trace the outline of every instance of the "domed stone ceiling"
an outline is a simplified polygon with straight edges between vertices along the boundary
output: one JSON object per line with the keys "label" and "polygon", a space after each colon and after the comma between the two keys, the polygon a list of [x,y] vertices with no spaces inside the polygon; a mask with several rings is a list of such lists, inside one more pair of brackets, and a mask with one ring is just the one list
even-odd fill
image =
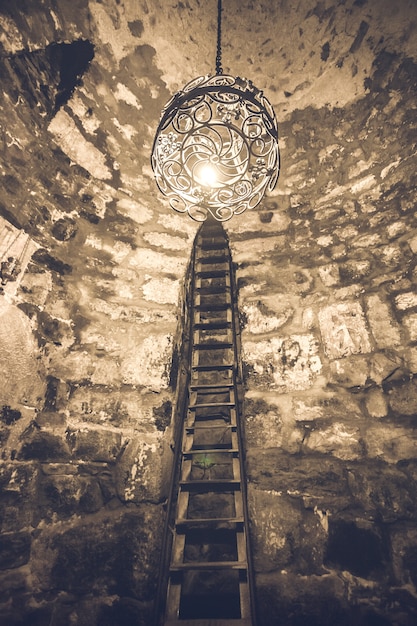
{"label": "domed stone ceiling", "polygon": [[[0,297],[0,393],[1,485],[0,586],[6,591],[0,609],[7,626],[132,623],[150,626],[172,454],[177,379],[187,298],[185,277],[198,224],[171,210],[155,185],[150,166],[150,152],[161,109],[173,94],[194,77],[215,72],[217,0],[1,0],[0,5],[0,242],[2,290]],[[245,378],[245,419],[249,500],[260,624],[368,624],[408,626],[415,622],[417,534],[416,433],[417,318],[416,125],[417,3],[413,0],[268,1],[223,0],[223,70],[252,80],[273,104],[279,123],[282,168],[276,189],[256,209],[225,223],[236,268]]]}
{"label": "domed stone ceiling", "polygon": [[[4,80],[12,85],[2,98],[3,137],[10,156],[1,169],[6,180],[2,213],[36,235],[37,243],[56,250],[59,258],[71,269],[73,295],[84,315],[90,318],[95,291],[110,281],[120,303],[126,301],[131,308],[156,299],[170,305],[177,303],[180,276],[186,264],[196,226],[171,211],[155,187],[149,163],[150,151],[161,108],[174,92],[195,76],[214,72],[217,2],[59,2],[54,7],[33,2],[2,4],[1,37],[4,57],[11,59],[3,68]],[[416,10],[413,1],[387,2],[244,2],[229,0],[223,6],[223,71],[250,78],[269,98],[282,125],[293,113],[309,107],[327,111],[346,106],[369,93],[375,80],[398,55],[415,58],[417,46],[413,28]],[[73,280],[85,272],[96,255],[96,265],[111,261],[116,267],[101,281]],[[276,195],[288,197],[289,160],[286,149],[287,137],[282,132],[282,172]],[[90,41],[90,48],[65,56],[53,46]],[[77,58],[79,75],[66,76],[63,68]],[[229,228],[244,228],[244,219]],[[56,311],[58,316],[68,320],[68,313]],[[98,267],[90,267],[93,276]]]}

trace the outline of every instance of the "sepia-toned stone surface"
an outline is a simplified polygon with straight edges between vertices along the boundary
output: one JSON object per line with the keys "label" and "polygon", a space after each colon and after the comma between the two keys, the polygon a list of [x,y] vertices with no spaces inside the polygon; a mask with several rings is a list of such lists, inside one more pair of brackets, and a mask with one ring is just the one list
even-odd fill
{"label": "sepia-toned stone surface", "polygon": [[[215,71],[216,2],[49,0],[5,1],[0,3],[0,256],[20,258],[21,272],[1,284],[0,303],[0,626],[99,626],[122,625],[151,626],[173,453],[173,437],[182,330],[186,318],[185,278],[197,225],[169,208],[154,184],[149,159],[161,109],[177,89],[196,76]],[[417,7],[414,0],[337,2],[229,0],[223,3],[223,71],[251,79],[272,102],[279,121],[281,168],[279,184],[257,208],[226,223],[236,275],[245,392],[243,400],[249,514],[259,626],[413,626],[417,621],[417,471],[416,454],[417,297],[416,146]]]}

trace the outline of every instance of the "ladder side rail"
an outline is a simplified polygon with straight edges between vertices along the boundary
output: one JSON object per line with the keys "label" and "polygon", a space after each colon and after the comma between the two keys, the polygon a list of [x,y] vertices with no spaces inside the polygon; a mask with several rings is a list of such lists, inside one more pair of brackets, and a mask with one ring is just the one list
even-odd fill
{"label": "ladder side rail", "polygon": [[[256,622],[249,530],[242,427],[242,366],[240,358],[240,333],[232,259],[227,235],[222,227],[213,234],[212,226],[202,224],[196,236],[187,275],[188,316],[184,325],[182,359],[177,378],[177,399],[174,418],[175,440],[173,466],[168,501],[157,598],[158,604],[155,608],[155,626],[186,626],[193,624],[200,626],[254,626]],[[240,617],[203,617],[191,619],[186,610],[181,617],[182,572],[213,570],[239,571]],[[198,474],[191,477],[193,455],[203,453],[210,439],[201,434],[195,443],[194,436],[198,429],[217,430],[219,425],[196,425],[199,410],[203,422],[217,417],[211,412],[221,406],[229,413],[227,428],[230,432],[230,442],[215,441],[213,452],[232,452],[232,477],[199,478]],[[236,560],[214,561],[201,559],[186,561],[184,555],[186,536],[196,524],[214,528],[229,522],[236,533]],[[217,492],[232,493],[235,511],[233,517],[187,517],[189,493],[203,494],[207,491],[208,497]],[[204,379],[202,372],[230,370],[230,376],[219,378],[219,385],[212,383],[211,377]],[[202,290],[202,278],[207,278],[209,284],[220,281],[212,296]],[[211,258],[202,263],[199,255],[204,250],[213,250]],[[226,325],[222,321],[224,314],[215,315],[214,311],[226,311]],[[230,349],[230,356],[222,355],[217,351]],[[210,356],[200,358],[201,352],[211,352]],[[223,292],[226,298],[224,304],[220,296]],[[209,321],[211,316],[214,321],[211,330]],[[215,330],[225,328],[224,334]]]}
{"label": "ladder side rail", "polygon": [[248,566],[248,580],[252,626],[257,626],[255,589],[253,575],[254,571],[250,538],[249,517],[246,477],[244,440],[242,420],[243,412],[243,370],[240,356],[241,352],[241,340],[240,323],[237,306],[238,296],[231,254],[229,251],[229,267],[230,287],[232,306],[233,310],[232,315],[232,332],[234,340],[233,343],[235,353],[234,358],[236,364],[235,379],[236,394],[235,395],[237,417],[236,415],[238,446],[240,451],[239,458],[241,480],[241,492],[245,532],[246,554]]}
{"label": "ladder side rail", "polygon": [[169,577],[169,570],[173,541],[173,528],[175,528],[176,503],[178,498],[182,451],[181,444],[185,421],[188,413],[190,383],[191,379],[192,329],[194,310],[195,286],[195,277],[194,270],[196,249],[194,245],[186,276],[185,298],[183,314],[186,323],[182,333],[182,347],[179,359],[179,367],[176,382],[176,391],[177,395],[174,412],[172,416],[173,424],[172,442],[173,448],[172,470],[166,506],[166,513],[161,548],[161,554],[156,593],[156,599],[154,609],[153,622],[155,626],[163,626],[168,599]]}
{"label": "ladder side rail", "polygon": [[158,578],[158,582],[154,615],[154,622],[155,626],[163,626],[167,599],[167,593],[169,582],[169,568],[173,543],[173,534],[175,526],[175,518],[176,504],[178,500],[180,471],[181,471],[181,456],[182,452],[179,444],[183,430],[183,423],[188,411],[188,400],[187,396],[188,390],[189,370],[186,374],[187,382],[184,382],[184,393],[180,393],[175,413],[172,418],[175,420],[175,428],[172,467],[168,496],[166,504],[166,515],[161,549],[160,570]]}

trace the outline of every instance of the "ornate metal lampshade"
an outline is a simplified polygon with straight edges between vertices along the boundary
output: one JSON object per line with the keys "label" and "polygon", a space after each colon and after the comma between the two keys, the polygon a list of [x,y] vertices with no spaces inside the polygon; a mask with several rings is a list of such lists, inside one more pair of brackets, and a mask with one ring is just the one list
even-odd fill
{"label": "ornate metal lampshade", "polygon": [[159,189],[168,197],[172,208],[183,213],[187,212],[195,221],[204,221],[210,213],[217,221],[224,221],[258,205],[267,190],[272,190],[277,180],[279,169],[278,131],[276,118],[271,105],[262,92],[246,79],[222,74],[220,63],[220,27],[221,1],[219,11],[217,75],[198,77],[189,83],[169,101],[163,110],[155,138],[152,153],[152,166]]}

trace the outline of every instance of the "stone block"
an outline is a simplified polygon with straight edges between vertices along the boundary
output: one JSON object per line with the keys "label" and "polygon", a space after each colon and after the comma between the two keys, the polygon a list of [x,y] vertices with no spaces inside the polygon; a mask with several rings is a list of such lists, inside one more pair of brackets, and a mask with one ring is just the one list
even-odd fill
{"label": "stone block", "polygon": [[410,346],[406,353],[406,363],[412,373],[415,374],[417,373],[417,347],[415,346]]}
{"label": "stone block", "polygon": [[42,501],[39,503],[43,510],[43,517],[57,519],[64,519],[76,514],[80,515],[93,513],[99,510],[103,505],[103,499],[100,487],[98,481],[94,478],[85,476],[65,475],[57,475],[48,477],[43,483],[42,488]]}
{"label": "stone block", "polygon": [[330,235],[323,235],[319,237],[316,239],[318,245],[322,247],[327,248],[333,245],[334,241],[333,237]]}
{"label": "stone block", "polygon": [[251,239],[249,245],[248,240],[237,241],[233,242],[233,259],[235,263],[240,263],[257,262],[275,252],[281,251],[286,245],[287,240],[286,235],[275,235],[277,236],[261,237],[261,236]]}
{"label": "stone block", "polygon": [[[29,528],[36,516],[32,509],[32,504],[37,501],[34,499],[21,501],[16,502],[16,506],[3,504],[0,508],[0,528],[2,533],[21,531]],[[2,494],[3,499],[5,500],[5,494]]]}
{"label": "stone block", "polygon": [[368,376],[369,370],[368,358],[354,355],[341,359],[336,359],[330,363],[329,374],[329,383],[350,389],[365,387]]}
{"label": "stone block", "polygon": [[379,295],[373,294],[366,299],[367,317],[371,331],[376,343],[379,348],[386,348],[395,346],[400,344],[401,338],[400,331],[398,325],[394,320],[390,308],[387,303],[383,301]]}
{"label": "stone block", "polygon": [[337,264],[331,264],[319,267],[319,272],[320,278],[323,284],[327,287],[331,287],[339,283],[340,279],[339,272],[339,268]]}
{"label": "stone block", "polygon": [[349,168],[348,174],[348,178],[351,179],[356,178],[362,173],[368,169],[373,165],[373,161],[369,162],[366,162],[362,160],[359,160],[353,166]]}
{"label": "stone block", "polygon": [[389,463],[396,463],[403,460],[414,459],[417,454],[417,436],[414,429],[407,428],[393,424],[387,424],[380,423],[367,428],[365,443],[366,443],[367,453],[370,458],[383,460]]}
{"label": "stone block", "polygon": [[122,437],[120,432],[109,430],[85,429],[67,430],[67,436],[68,442],[75,456],[86,461],[114,462],[120,452],[122,444]]}
{"label": "stone block", "polygon": [[264,626],[275,626],[280,623],[289,626],[311,625],[318,626],[327,626],[344,625],[355,622],[353,616],[351,622],[347,622],[346,595],[345,583],[338,574],[301,576],[297,573],[286,569],[276,572],[256,574],[257,603],[260,623]]}
{"label": "stone block", "polygon": [[413,379],[401,384],[393,386],[389,391],[388,398],[389,404],[392,410],[395,413],[399,415],[410,416],[417,416],[417,381]]}
{"label": "stone block", "polygon": [[251,448],[247,454],[247,475],[251,484],[262,490],[290,495],[295,498],[299,498],[305,508],[326,510],[333,514],[344,509],[351,504],[351,496],[348,488],[343,462],[334,457],[319,455],[294,455],[285,453],[281,450]]}
{"label": "stone block", "polygon": [[0,376],[1,380],[0,397],[0,405],[8,405],[16,407],[20,404],[28,404],[35,407],[40,407],[40,402],[45,392],[45,383],[41,377],[40,363],[37,359],[38,353],[38,346],[28,318],[19,308],[10,304],[1,297],[0,302]]}
{"label": "stone block", "polygon": [[407,262],[404,257],[402,249],[398,246],[394,245],[388,245],[376,249],[372,251],[374,256],[377,261],[378,265],[382,264],[387,269],[393,270],[402,266],[403,269],[405,269]]}
{"label": "stone block", "polygon": [[413,236],[412,238],[407,241],[409,242],[407,242],[412,252],[415,254],[417,253],[417,236]]}
{"label": "stone block", "polygon": [[330,359],[334,359],[354,354],[370,352],[371,348],[369,337],[362,308],[358,302],[340,302],[324,308],[319,311],[319,322],[326,352]]}
{"label": "stone block", "polygon": [[379,246],[382,242],[382,236],[377,233],[369,234],[363,235],[357,238],[352,243],[353,248],[362,248],[371,249]]}
{"label": "stone block", "polygon": [[32,525],[36,516],[36,506],[38,498],[38,490],[39,468],[33,462],[25,463],[11,461],[2,465],[0,472],[0,526],[2,532],[6,532],[20,531],[26,529]]}
{"label": "stone block", "polygon": [[94,590],[95,596],[119,596],[151,601],[155,593],[155,573],[158,567],[163,526],[162,507],[146,504],[142,504],[133,508],[116,509],[99,516],[92,516],[84,521],[75,519],[71,525],[63,525],[53,533],[48,527],[32,543],[32,553],[33,575],[43,589],[53,589],[60,593],[85,595],[87,590]]}
{"label": "stone block", "polygon": [[180,286],[180,281],[167,278],[155,278],[145,274],[145,282],[142,288],[144,299],[147,301],[154,302],[158,304],[168,304],[175,305],[179,302]]}
{"label": "stone block", "polygon": [[246,325],[245,330],[250,333],[255,335],[273,332],[282,327],[293,316],[294,311],[291,307],[285,306],[277,307],[271,308],[266,301],[258,300],[254,302],[243,303],[240,309],[246,319]]}
{"label": "stone block", "polygon": [[348,241],[353,239],[357,237],[359,233],[358,229],[352,224],[350,224],[342,228],[338,229],[338,238],[343,241]]}
{"label": "stone block", "polygon": [[296,422],[313,422],[317,420],[321,420],[326,418],[326,409],[325,407],[326,399],[321,402],[317,399],[313,398],[311,399],[293,399],[293,408],[294,418]]}
{"label": "stone block", "polygon": [[329,567],[349,572],[355,576],[367,579],[378,579],[386,566],[387,555],[383,537],[378,527],[366,521],[358,520],[329,519],[329,535],[324,562]]}
{"label": "stone block", "polygon": [[6,601],[12,609],[13,613],[13,603],[18,595],[23,593],[27,598],[27,594],[30,590],[31,586],[30,573],[27,568],[23,567],[21,568],[0,570],[0,588],[2,591],[1,601],[2,607],[2,615],[0,618],[0,623],[2,626],[6,626],[13,623],[13,616],[7,616]]}
{"label": "stone block", "polygon": [[[328,221],[332,220],[341,214],[341,210],[332,206],[330,207],[323,207],[314,212],[314,218],[318,221],[328,222]],[[339,231],[338,234],[339,237]],[[355,232],[356,234],[356,229]]]}
{"label": "stone block", "polygon": [[417,512],[416,498],[417,494],[417,484],[408,477],[406,473],[381,461],[374,463],[350,465],[348,471],[348,482],[350,490],[357,503],[360,503],[364,514],[372,519],[381,520],[386,523],[391,523],[403,520],[414,520]]}
{"label": "stone block", "polygon": [[38,413],[36,418],[38,423],[41,428],[51,428],[49,429],[57,428],[65,426],[67,421],[65,412],[43,411]]}
{"label": "stone block", "polygon": [[167,407],[167,403],[172,402],[172,392],[161,393],[156,396],[154,393],[142,393],[133,387],[125,387],[119,388],[115,386],[109,387],[82,385],[75,387],[68,403],[72,423],[76,423],[79,419],[82,423],[97,424],[103,426],[131,428],[133,423],[137,430],[145,432],[153,432],[156,422],[155,411],[164,410],[163,407]]}
{"label": "stone block", "polygon": [[301,316],[301,326],[303,330],[310,331],[314,330],[316,327],[316,318],[315,311],[313,307],[307,307],[303,309]]}
{"label": "stone block", "polygon": [[50,271],[46,271],[39,273],[33,273],[29,271],[30,265],[27,272],[25,272],[20,283],[20,289],[24,291],[24,298],[25,302],[28,302],[41,308],[45,303],[52,288],[52,274]]}
{"label": "stone block", "polygon": [[279,204],[271,200],[266,199],[262,202],[266,210],[271,206],[271,220],[267,222],[262,222],[260,218],[260,213],[256,212],[246,212],[244,220],[231,220],[225,224],[227,232],[233,233],[233,239],[230,244],[233,256],[234,256],[235,246],[236,240],[239,235],[246,237],[251,236],[256,236],[261,233],[269,236],[271,232],[277,233],[286,231],[291,222],[289,217],[282,209],[281,205],[283,201],[279,199],[280,210],[276,210]]}
{"label": "stone block", "polygon": [[351,185],[351,191],[353,194],[360,193],[371,188],[375,186],[376,180],[375,176],[372,174],[369,175],[361,179],[355,183]]}
{"label": "stone block", "polygon": [[299,194],[292,194],[290,197],[290,207],[293,208],[297,208],[303,205],[304,201],[303,197]]}
{"label": "stone block", "polygon": [[397,309],[401,311],[405,311],[412,308],[417,307],[417,293],[413,292],[407,292],[399,294],[395,297],[395,302]]}
{"label": "stone block", "polygon": [[371,355],[369,362],[369,378],[378,385],[380,385],[389,380],[396,374],[394,373],[401,371],[403,364],[401,356],[393,351],[388,351],[384,352],[378,352]]}
{"label": "stone block", "polygon": [[54,136],[57,142],[65,152],[71,157],[73,161],[79,164],[87,170],[93,176],[103,180],[110,179],[112,175],[111,171],[107,165],[105,155],[96,148],[93,143],[88,141],[82,134],[75,122],[66,112],[61,109],[53,118],[48,127],[48,129]]}
{"label": "stone block", "polygon": [[391,537],[392,561],[394,574],[398,585],[413,585],[417,590],[417,530],[414,523],[402,523],[404,524],[392,526],[390,535]]}
{"label": "stone block", "polygon": [[[361,405],[361,399],[359,395],[343,389],[338,389],[333,393],[319,394],[318,392],[315,400],[303,400],[301,404],[296,399],[294,402],[293,410],[296,421],[304,424],[314,430],[323,428],[331,422],[352,423],[357,424],[363,418],[363,411]],[[303,418],[304,409],[302,405],[307,408],[307,418],[311,416],[312,420]]]}
{"label": "stone block", "polygon": [[184,251],[188,252],[190,248],[190,243],[189,238],[182,235],[174,235],[162,232],[153,231],[149,232],[145,232],[143,235],[144,240],[152,246],[162,250]]}
{"label": "stone block", "polygon": [[366,409],[370,417],[376,418],[380,418],[385,417],[388,413],[388,404],[387,399],[381,389],[371,389],[367,392],[365,400]]}
{"label": "stone block", "polygon": [[246,445],[250,447],[260,447],[264,448],[271,447],[279,448],[282,444],[283,432],[282,434],[283,421],[279,407],[273,404],[269,404],[262,399],[252,398],[246,397],[245,402],[244,419],[245,441]]}
{"label": "stone block", "polygon": [[388,236],[390,239],[394,239],[400,236],[406,232],[407,230],[407,225],[405,222],[401,221],[402,222],[398,221],[392,223],[387,226],[387,232]]}
{"label": "stone block", "polygon": [[168,274],[178,276],[183,276],[185,271],[188,260],[188,256],[177,256],[173,254],[166,254],[160,251],[155,251],[149,248],[137,248],[129,257],[129,268],[139,269],[140,273],[151,271],[154,273],[158,273],[161,275]]}
{"label": "stone block", "polygon": [[336,422],[327,428],[317,429],[313,429],[307,434],[303,443],[303,451],[309,451],[326,455],[330,454],[342,460],[352,460],[360,458],[363,453],[363,445],[361,439],[361,433],[359,427],[339,422]]}
{"label": "stone block", "polygon": [[362,289],[359,284],[352,284],[344,287],[336,288],[335,287],[334,294],[336,300],[345,301],[350,301],[354,298],[356,299],[361,295]]}
{"label": "stone block", "polygon": [[371,261],[364,259],[360,260],[348,261],[342,264],[339,269],[340,273],[340,277],[342,281],[353,282],[360,282],[370,274],[372,268]]}
{"label": "stone block", "polygon": [[279,493],[250,488],[248,494],[249,513],[253,540],[252,546],[255,570],[259,572],[287,569],[294,569],[301,574],[312,574],[321,572],[326,535],[318,517],[311,512],[301,509],[297,501]]}
{"label": "stone block", "polygon": [[31,537],[29,532],[23,531],[18,532],[5,533],[0,535],[0,570],[9,569],[14,569],[22,566],[29,562],[31,547]]}
{"label": "stone block", "polygon": [[12,496],[24,500],[33,497],[36,493],[37,483],[39,475],[39,469],[32,463],[11,462],[2,464],[0,474],[0,488],[10,502]]}
{"label": "stone block", "polygon": [[[131,440],[127,445],[118,461],[116,471],[116,487],[119,498],[125,502],[134,502],[138,503],[144,500],[156,503],[160,502],[167,497],[168,481],[166,481],[163,448],[160,438],[161,432],[156,430],[153,436],[141,437],[141,440]],[[168,450],[170,460],[173,460],[172,451]]]}
{"label": "stone block", "polygon": [[42,430],[32,432],[25,437],[17,456],[18,460],[36,460],[44,462],[49,461],[62,461],[70,458],[70,450],[65,439],[58,435]]}
{"label": "stone block", "polygon": [[169,368],[172,360],[173,342],[173,336],[170,334],[155,334],[151,333],[141,341],[127,349],[121,360],[120,367],[120,377],[123,384],[144,386],[160,391],[162,389],[167,389],[169,385]]}
{"label": "stone block", "polygon": [[408,332],[409,340],[412,341],[417,341],[417,315],[415,312],[414,314],[410,314],[403,317],[403,323],[405,327]]}
{"label": "stone block", "polygon": [[316,338],[311,334],[304,335],[293,335],[286,338],[273,337],[267,340],[253,341],[243,340],[242,345],[243,358],[246,368],[252,373],[248,381],[251,386],[272,389],[276,389],[285,392],[310,388],[321,370],[321,362],[318,352],[318,344]]}

